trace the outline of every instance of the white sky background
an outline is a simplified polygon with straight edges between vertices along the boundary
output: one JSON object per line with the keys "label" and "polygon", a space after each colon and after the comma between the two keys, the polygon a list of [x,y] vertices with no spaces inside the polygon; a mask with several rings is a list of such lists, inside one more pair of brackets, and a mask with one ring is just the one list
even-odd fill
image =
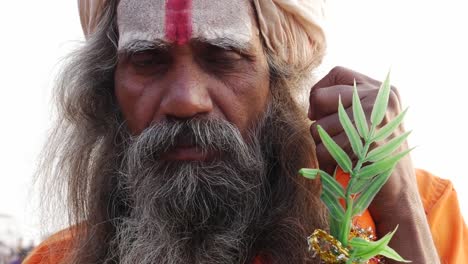
{"label": "white sky background", "polygon": [[[329,1],[327,26],[329,45],[328,55],[320,71],[323,75],[334,65],[345,66],[380,80],[384,78],[389,68],[392,67],[392,83],[398,87],[403,99],[403,104],[410,107],[405,128],[413,130],[409,145],[417,146],[412,155],[415,165],[452,181],[456,186],[464,215],[468,218],[468,194],[463,191],[468,182],[465,168],[468,146],[466,116],[468,56],[468,18],[464,1],[421,1],[387,0]],[[0,43],[0,123],[0,213],[15,216],[19,228],[26,238],[38,237],[40,233],[37,208],[31,202],[30,186],[36,160],[50,123],[50,92],[60,59],[83,39],[75,0],[55,0],[41,1],[7,1],[0,6],[0,31],[2,35]]]}

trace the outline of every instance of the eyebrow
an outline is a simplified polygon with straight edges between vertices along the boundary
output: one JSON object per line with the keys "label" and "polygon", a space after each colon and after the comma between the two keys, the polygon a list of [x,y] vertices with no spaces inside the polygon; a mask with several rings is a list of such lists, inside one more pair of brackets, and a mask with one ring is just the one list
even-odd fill
{"label": "eyebrow", "polygon": [[[152,41],[141,39],[136,39],[128,42],[123,46],[119,48],[118,53],[135,53],[147,50],[157,49],[160,50],[168,50],[174,44],[166,41],[157,39]],[[228,38],[207,38],[199,37],[192,40],[193,42],[198,43],[204,43],[228,50],[235,50],[241,53],[250,54],[254,48],[251,43],[242,43],[236,40]]]}
{"label": "eyebrow", "polygon": [[147,41],[149,40],[139,40],[138,39],[130,41],[123,46],[119,48],[119,53],[136,53],[142,51],[154,49],[167,50],[170,48],[171,44],[168,42],[161,40]]}
{"label": "eyebrow", "polygon": [[228,50],[231,49],[238,51],[242,53],[251,53],[253,49],[253,45],[249,42],[245,43],[240,42],[236,40],[229,38],[209,38],[199,37],[194,39],[195,42],[201,43],[205,43]]}

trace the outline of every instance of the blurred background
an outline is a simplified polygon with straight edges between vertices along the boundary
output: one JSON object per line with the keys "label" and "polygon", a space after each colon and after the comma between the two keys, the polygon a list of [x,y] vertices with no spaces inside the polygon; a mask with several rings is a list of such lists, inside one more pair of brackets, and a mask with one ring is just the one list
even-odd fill
{"label": "blurred background", "polygon": [[[468,145],[466,118],[467,113],[466,102],[468,95],[467,81],[468,43],[466,7],[463,1],[448,0],[443,2],[417,0],[413,1],[395,0],[389,1],[362,0],[344,1],[328,1],[326,28],[329,45],[328,53],[323,65],[316,71],[319,76],[323,76],[335,65],[345,66],[380,80],[384,79],[388,70],[392,68],[392,83],[399,88],[404,105],[410,107],[406,120],[406,128],[413,130],[409,145],[418,147],[411,153],[416,167],[426,169],[443,178],[450,179],[456,187],[464,216],[468,218],[468,193],[463,192],[467,182],[464,167]],[[0,8],[0,118],[0,264],[7,263],[23,254],[50,232],[39,221],[39,209],[36,197],[48,193],[33,193],[32,178],[39,153],[51,121],[51,91],[56,73],[64,56],[83,42],[76,1],[51,0],[45,1],[6,1]]]}

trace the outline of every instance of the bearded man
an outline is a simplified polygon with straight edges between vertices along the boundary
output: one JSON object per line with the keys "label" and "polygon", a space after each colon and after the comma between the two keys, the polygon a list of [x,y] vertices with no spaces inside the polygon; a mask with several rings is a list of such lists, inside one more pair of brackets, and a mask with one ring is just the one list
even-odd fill
{"label": "bearded man", "polygon": [[[367,77],[343,68],[336,68],[314,86],[310,97],[309,118],[316,121],[309,130],[310,122],[298,99],[313,69],[321,62],[325,49],[325,38],[319,23],[323,6],[322,1],[264,0],[96,0],[79,0],[80,14],[86,41],[71,57],[60,78],[56,90],[59,113],[59,120],[46,148],[41,173],[47,188],[54,187],[58,198],[65,192],[71,227],[51,237],[34,251],[25,263],[320,263],[308,252],[305,238],[316,228],[327,229],[327,213],[319,199],[320,183],[297,176],[299,168],[319,166],[330,171],[336,167],[317,136],[315,126],[320,123],[345,149],[350,150],[336,115],[339,93],[346,108],[351,105],[352,83],[356,79],[364,109],[370,111],[380,83]],[[441,217],[435,220],[430,217],[444,213],[441,203],[457,209],[456,197],[449,183],[419,171],[417,179],[409,158],[400,162],[390,179],[370,208],[378,236],[401,225],[391,244],[402,256],[417,263],[437,263],[441,260],[464,260],[466,229],[459,213],[449,219]],[[394,117],[400,110],[398,93],[394,88],[386,117]],[[436,227],[444,224],[457,225],[461,230],[440,235]],[[450,197],[449,202],[434,194],[434,184]],[[431,231],[438,235],[433,241]],[[418,194],[418,182],[423,201]]]}

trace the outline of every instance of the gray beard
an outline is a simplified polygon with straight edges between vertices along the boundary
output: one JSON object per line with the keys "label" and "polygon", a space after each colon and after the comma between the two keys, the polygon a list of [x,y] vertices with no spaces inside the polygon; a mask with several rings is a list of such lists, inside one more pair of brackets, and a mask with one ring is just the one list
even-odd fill
{"label": "gray beard", "polygon": [[[120,189],[127,198],[125,202],[129,209],[129,215],[120,219],[116,227],[116,236],[111,245],[120,263],[245,263],[251,260],[255,253],[253,244],[259,232],[255,228],[263,223],[257,223],[265,213],[269,199],[269,186],[265,159],[261,149],[261,132],[263,125],[249,133],[250,137],[247,144],[237,129],[226,121],[218,120],[195,119],[188,121],[173,121],[155,125],[147,129],[137,137],[130,137],[120,175]],[[188,140],[204,151],[213,150],[221,154],[219,158],[205,162],[179,161],[164,161],[159,158],[181,140]]]}

